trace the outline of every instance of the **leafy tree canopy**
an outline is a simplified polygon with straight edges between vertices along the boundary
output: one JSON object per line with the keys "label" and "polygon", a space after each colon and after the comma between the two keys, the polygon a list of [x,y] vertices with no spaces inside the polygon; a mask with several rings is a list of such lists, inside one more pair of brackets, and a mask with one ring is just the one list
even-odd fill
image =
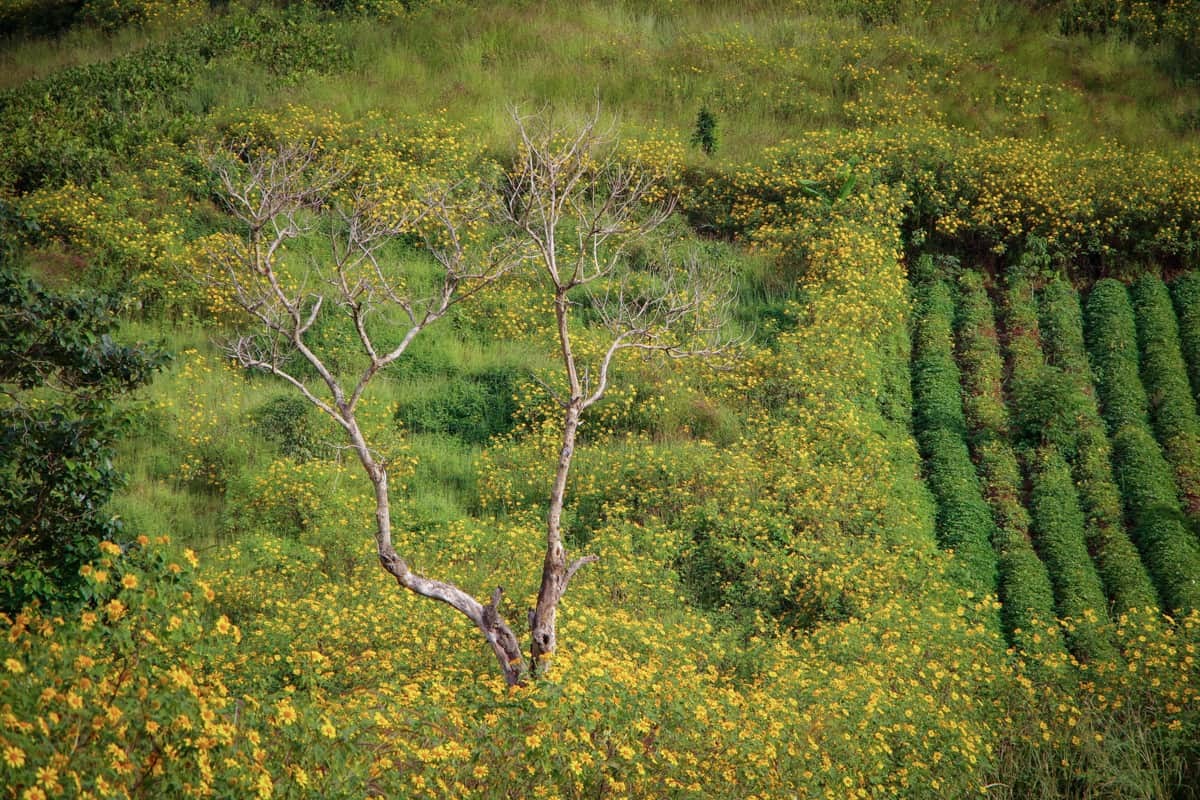
{"label": "leafy tree canopy", "polygon": [[54,293],[22,275],[10,258],[0,262],[0,610],[15,610],[35,599],[54,605],[84,599],[79,567],[93,557],[98,541],[117,537],[120,525],[104,508],[121,479],[111,463],[112,442],[126,420],[114,407],[114,398],[146,383],[167,358],[164,353],[139,345],[120,345],[110,335],[118,323],[114,297],[80,297]]}

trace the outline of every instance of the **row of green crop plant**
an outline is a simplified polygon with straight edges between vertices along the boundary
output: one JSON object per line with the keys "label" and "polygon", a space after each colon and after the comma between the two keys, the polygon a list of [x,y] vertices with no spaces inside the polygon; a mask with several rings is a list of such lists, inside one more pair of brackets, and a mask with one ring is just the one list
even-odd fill
{"label": "row of green crop plant", "polygon": [[1042,394],[1044,409],[1040,416],[1040,431],[1067,456],[1085,520],[1085,538],[1115,615],[1158,606],[1158,595],[1137,549],[1125,528],[1121,495],[1113,473],[1111,444],[1096,401],[1083,335],[1083,317],[1078,293],[1068,281],[1057,276],[1040,289],[1038,310],[1042,344],[1047,362],[1057,371],[1047,372]]}
{"label": "row of green crop plant", "polygon": [[1200,272],[1188,272],[1177,278],[1171,283],[1171,293],[1177,315],[1181,350],[1187,366],[1188,376],[1194,397],[1200,402]]}
{"label": "row of green crop plant", "polygon": [[1024,477],[1010,437],[1011,422],[1004,396],[1004,366],[1000,351],[994,310],[980,271],[964,270],[959,276],[955,330],[957,359],[962,373],[963,406],[971,449],[996,526],[992,541],[999,563],[999,597],[1002,604],[1001,617],[1009,642],[1021,653],[1037,656],[1039,664],[1066,655],[1066,645],[1056,618],[1055,594],[1047,568],[1032,544],[1030,515],[1023,502]]}
{"label": "row of green crop plant", "polygon": [[[1126,287],[1113,279],[1099,280],[1088,298],[1085,316],[1086,339],[1103,414],[1113,444],[1114,466],[1118,483],[1122,488],[1126,514],[1134,539],[1155,581],[1166,609],[1186,611],[1200,606],[1200,546],[1177,499],[1175,473],[1154,436],[1150,425],[1149,402],[1139,369],[1138,333],[1134,310]],[[1141,288],[1139,296],[1151,294],[1147,287]],[[1147,360],[1147,365],[1161,366],[1157,360]]]}
{"label": "row of green crop plant", "polygon": [[937,503],[936,530],[940,545],[955,552],[961,567],[961,581],[980,595],[994,594],[997,587],[997,559],[991,543],[998,536],[991,511],[985,500],[965,441],[966,425],[960,394],[960,372],[954,357],[953,340],[954,300],[949,285],[940,274],[935,260],[926,256],[919,264],[915,292],[915,325],[912,355],[912,375],[915,431],[925,463],[928,482]]}
{"label": "row of green crop plant", "polygon": [[[1069,649],[1083,661],[1112,658],[1110,608],[1119,613],[1157,605],[1177,613],[1195,608],[1200,570],[1193,519],[1196,451],[1200,431],[1171,295],[1160,277],[1145,274],[1133,286],[1134,303],[1123,284],[1107,279],[1093,287],[1084,322],[1075,288],[1061,278],[1049,278],[1038,296],[1024,269],[1010,270],[1003,292],[1003,330],[998,334],[983,276],[974,271],[959,275],[958,342],[965,415],[952,402],[946,344],[935,345],[947,315],[944,279],[926,258],[917,271],[918,320],[913,360],[914,420],[943,519],[957,518],[967,482],[947,483],[946,454],[960,448],[952,433],[969,440],[984,495],[991,506],[992,537],[1001,566],[1001,595],[1009,603],[1003,614],[1010,640],[1022,645],[1020,619],[1047,606],[1046,583],[1033,563],[1014,571],[1014,555],[1031,542],[1049,574],[1055,612],[1066,627]],[[962,534],[942,523],[943,544],[953,546]],[[1175,292],[1186,320],[1189,278]],[[1007,375],[997,349],[1001,341],[1007,354]]]}
{"label": "row of green crop plant", "polygon": [[[1056,663],[1046,655],[1065,655],[1068,648],[1080,661],[1111,661],[1115,655],[1107,600],[1086,546],[1084,518],[1068,466],[1056,445],[1033,434],[1043,427],[1036,419],[1043,407],[1040,391],[1050,370],[1042,356],[1033,294],[1028,284],[1016,280],[1003,292],[1003,332],[997,332],[995,312],[981,273],[967,270],[958,275],[956,331],[957,358],[962,370],[962,393],[968,437],[984,493],[990,501],[996,527],[993,542],[1000,565],[1000,593],[1007,636],[1017,649],[1043,665]],[[1003,340],[1007,364],[1000,354]]]}
{"label": "row of green crop plant", "polygon": [[1061,381],[1058,371],[1047,365],[1043,354],[1035,296],[1032,285],[1014,270],[1003,290],[1004,336],[1010,373],[1009,389],[1029,488],[1028,504],[1033,521],[1032,530],[1038,550],[1051,575],[1058,613],[1064,624],[1072,651],[1083,660],[1109,660],[1113,657],[1107,599],[1087,548],[1084,518],[1067,464],[1059,445],[1048,435],[1067,427],[1047,418],[1047,406],[1053,407],[1053,399],[1047,391],[1056,391]]}
{"label": "row of green crop plant", "polygon": [[1147,273],[1137,279],[1131,287],[1137,325],[1142,377],[1148,395],[1151,420],[1155,433],[1174,472],[1180,501],[1193,526],[1200,522],[1200,421],[1189,385],[1186,366],[1183,359],[1176,315],[1168,289],[1157,275]]}
{"label": "row of green crop plant", "polygon": [[[1000,330],[983,272],[958,270],[952,259],[921,258],[913,273],[916,308],[913,354],[914,426],[938,508],[938,534],[942,546],[956,551],[966,586],[986,591],[990,581],[1003,599],[1002,623],[1012,644],[1029,655],[1069,651],[1079,660],[1110,662],[1117,657],[1112,621],[1117,614],[1161,608],[1175,614],[1197,608],[1200,549],[1189,515],[1199,424],[1188,383],[1182,338],[1170,292],[1160,278],[1147,274],[1133,284],[1133,303],[1125,286],[1114,280],[1100,280],[1090,295],[1085,322],[1077,290],[1062,277],[1040,278],[1040,289],[1027,277],[1038,270],[1017,267],[995,291],[1001,302]],[[1175,290],[1178,317],[1186,322],[1192,279],[1185,275]],[[957,304],[949,277],[957,278]]]}
{"label": "row of green crop plant", "polygon": [[[1000,289],[1002,328],[999,332],[982,272],[957,273],[956,351],[951,352],[949,322],[953,309],[946,278],[953,273],[925,257],[915,271],[918,316],[913,353],[914,422],[939,510],[939,531],[944,546],[960,548],[963,540],[979,543],[985,530],[997,554],[1005,630],[1013,644],[1030,655],[1062,649],[1057,630],[1039,626],[1030,636],[1029,620],[1059,618],[1071,653],[1083,661],[1111,661],[1116,655],[1110,614],[1159,607],[1177,613],[1196,608],[1200,550],[1189,518],[1198,423],[1171,296],[1159,277],[1144,275],[1133,285],[1134,304],[1122,283],[1100,280],[1090,296],[1085,326],[1077,291],[1061,277],[1045,280],[1039,296],[1024,267],[1013,269]],[[1188,282],[1175,291],[1185,320]],[[990,515],[981,515],[980,497],[988,498]],[[969,442],[975,469],[970,471],[964,441]],[[969,548],[963,563],[968,576],[973,562]]]}

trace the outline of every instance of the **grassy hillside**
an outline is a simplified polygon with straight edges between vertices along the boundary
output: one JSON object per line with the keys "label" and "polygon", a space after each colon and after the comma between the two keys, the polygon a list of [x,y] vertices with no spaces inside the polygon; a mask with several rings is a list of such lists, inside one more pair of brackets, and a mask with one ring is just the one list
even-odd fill
{"label": "grassy hillside", "polygon": [[[121,401],[128,427],[101,448],[128,477],[105,510],[122,521],[103,542],[88,540],[79,598],[5,610],[0,656],[0,796],[640,797],[1193,798],[1200,779],[1200,540],[1196,504],[1200,157],[1191,4],[1051,4],[902,2],[290,3],[25,2],[0,5],[0,214],[3,268],[60,290],[119,297],[122,341],[157,340],[174,358],[149,386]],[[484,185],[520,157],[511,109],[543,113],[568,132],[597,107],[617,139],[616,158],[675,198],[675,214],[627,256],[643,278],[691,261],[723,276],[734,297],[724,332],[739,348],[715,361],[621,357],[610,392],[585,418],[567,491],[566,546],[600,557],[575,577],[560,613],[559,649],[549,676],[509,689],[476,629],[448,608],[402,590],[378,565],[372,487],[339,428],[279,378],[238,368],[225,348],[250,330],[225,285],[205,278],[245,233],[227,211],[209,154],[224,142],[265,153],[303,141],[399,208],[431,185]],[[544,520],[563,422],[548,389],[561,385],[553,310],[532,269],[517,270],[424,331],[364,396],[357,419],[390,474],[394,545],[414,567],[485,599],[500,584],[521,637],[544,555]],[[328,304],[304,339],[343,378],[367,364],[354,327],[308,265],[328,262],[327,220],[291,242],[281,261],[286,290],[324,292]],[[428,282],[437,263],[415,227],[377,253],[379,270]],[[585,356],[603,351],[601,307],[579,294],[572,334]],[[18,421],[57,389],[18,386],[0,369],[0,409]],[[475,232],[486,243],[504,234],[497,224]],[[298,372],[324,398],[320,377]]]}

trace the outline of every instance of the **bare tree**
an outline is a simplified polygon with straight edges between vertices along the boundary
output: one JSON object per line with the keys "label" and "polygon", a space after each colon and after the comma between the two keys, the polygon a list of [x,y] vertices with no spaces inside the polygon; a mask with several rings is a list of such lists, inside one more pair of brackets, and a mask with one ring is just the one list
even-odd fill
{"label": "bare tree", "polygon": [[[340,426],[375,488],[377,554],[384,569],[405,589],[445,603],[467,616],[483,633],[509,683],[519,682],[524,670],[519,641],[498,611],[502,590],[496,589],[487,605],[453,584],[417,574],[395,550],[392,540],[387,461],[371,448],[357,420],[356,409],[373,377],[402,356],[417,335],[458,303],[492,283],[518,264],[522,256],[504,243],[470,255],[465,231],[489,223],[490,205],[480,187],[461,184],[426,187],[412,203],[387,203],[371,184],[353,180],[350,169],[327,163],[317,142],[291,143],[264,149],[242,142],[229,142],[207,155],[229,213],[242,224],[244,236],[225,240],[225,247],[210,252],[208,282],[226,293],[255,324],[255,332],[230,344],[231,353],[243,367],[269,372],[287,382]],[[351,323],[366,361],[361,373],[346,382],[309,345],[308,336],[331,300]],[[401,235],[417,233],[440,266],[440,279],[423,293],[402,274],[393,274],[380,255],[381,248]],[[326,259],[306,264],[299,279],[291,276],[282,256],[286,243],[324,227],[329,250]],[[388,311],[399,310],[407,326],[399,340],[385,348],[377,346],[370,321]],[[297,354],[318,377],[312,386],[299,371],[287,368],[287,357]]]}
{"label": "bare tree", "polygon": [[[356,417],[356,407],[375,375],[401,357],[416,336],[453,307],[525,262],[534,261],[552,297],[566,393],[551,390],[563,409],[562,441],[549,501],[543,574],[536,607],[529,612],[532,673],[545,672],[555,649],[557,608],[573,575],[596,556],[568,558],[563,542],[562,513],[577,434],[584,412],[602,398],[609,387],[613,360],[621,350],[657,351],[675,357],[716,352],[725,345],[716,341],[729,301],[728,287],[714,287],[697,261],[640,273],[629,268],[628,252],[668,218],[674,206],[652,174],[621,163],[609,138],[597,131],[597,116],[590,117],[574,136],[563,138],[542,118],[515,115],[521,154],[498,188],[468,181],[422,185],[404,203],[328,159],[315,141],[262,148],[231,141],[207,154],[226,206],[244,232],[210,253],[208,283],[223,290],[253,324],[253,333],[230,343],[230,351],[242,366],[271,373],[288,383],[340,426],[375,488],[377,553],[383,567],[404,588],[455,607],[480,629],[509,684],[521,683],[530,672],[518,639],[500,610],[503,590],[497,586],[486,604],[453,584],[415,573],[392,544],[387,460],[372,449]],[[344,379],[309,344],[310,332],[330,304],[353,325],[364,360],[360,373]],[[383,247],[398,237],[416,234],[439,266],[438,279],[423,292],[380,255]],[[611,335],[595,363],[582,363],[571,341],[575,292],[582,292]],[[283,256],[287,242],[319,231],[328,243],[328,253],[299,270]],[[407,327],[388,347],[380,347],[372,320],[398,312]],[[315,379],[289,367],[297,355]],[[478,231],[491,231],[493,238],[481,244]]]}
{"label": "bare tree", "polygon": [[[563,539],[562,515],[578,431],[586,411],[603,398],[611,383],[613,361],[620,351],[632,349],[678,357],[713,355],[734,344],[720,338],[732,299],[732,287],[693,258],[683,265],[663,264],[653,273],[631,269],[630,251],[670,218],[676,202],[652,170],[620,160],[612,136],[599,129],[599,109],[572,135],[565,135],[544,115],[512,114],[519,134],[519,155],[503,186],[505,218],[534,249],[534,258],[547,290],[552,295],[559,354],[565,378],[565,393],[546,386],[562,410],[562,437],[547,513],[545,559],[536,607],[530,612],[531,658],[535,674],[547,670],[556,647],[557,608],[574,574],[597,557],[592,554],[569,559]],[[573,344],[572,321],[576,308],[574,297],[579,294],[608,330],[608,343],[594,359],[583,359]]]}

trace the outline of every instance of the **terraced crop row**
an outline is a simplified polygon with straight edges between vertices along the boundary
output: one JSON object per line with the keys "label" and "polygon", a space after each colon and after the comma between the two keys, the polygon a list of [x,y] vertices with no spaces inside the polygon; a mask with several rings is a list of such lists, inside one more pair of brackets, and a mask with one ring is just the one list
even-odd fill
{"label": "terraced crop row", "polygon": [[1061,278],[1036,287],[1020,278],[990,291],[981,272],[962,271],[955,287],[925,261],[915,284],[917,315],[913,354],[914,423],[939,511],[938,530],[942,546],[956,550],[966,585],[977,590],[996,580],[1005,632],[1018,651],[1043,657],[1068,650],[1081,662],[1119,659],[1112,621],[1118,613],[1156,606],[1175,612],[1200,607],[1200,466],[1200,276],[1184,275],[1169,288],[1158,276],[1142,276],[1130,290],[1116,281],[1102,280],[1091,289],[1084,312],[1077,290]]}
{"label": "terraced crop row", "polygon": [[966,425],[962,408],[959,369],[954,357],[952,327],[954,304],[949,286],[942,280],[935,278],[919,282],[916,288],[917,321],[914,334],[913,361],[914,420],[918,442],[926,465],[927,478],[938,505],[937,532],[942,547],[954,550],[959,560],[963,583],[981,596],[994,593],[997,585],[997,561],[991,545],[995,532],[991,511],[984,499],[965,441]]}
{"label": "terraced crop row", "polygon": [[967,271],[960,276],[957,314],[955,328],[958,360],[962,371],[963,405],[971,448],[996,526],[992,541],[998,559],[1001,620],[1008,640],[1023,653],[1046,655],[1066,653],[1066,645],[1056,619],[1055,598],[1048,571],[1033,545],[1030,533],[1031,518],[1022,500],[1024,478],[1010,439],[1010,421],[1003,390],[1004,365],[1001,357],[993,307],[979,272]]}
{"label": "terraced crop row", "polygon": [[1082,311],[1078,293],[1065,279],[1052,280],[1042,291],[1039,304],[1042,339],[1048,362],[1059,369],[1062,376],[1060,406],[1072,412],[1063,424],[1071,426],[1060,445],[1070,456],[1073,477],[1085,518],[1085,534],[1087,543],[1115,614],[1158,605],[1157,593],[1137,550],[1125,529],[1121,498],[1113,473],[1111,447],[1095,396],[1083,336]]}
{"label": "terraced crop row", "polygon": [[1150,412],[1154,430],[1174,471],[1180,502],[1193,524],[1200,521],[1200,421],[1189,385],[1187,369],[1182,356],[1177,321],[1169,292],[1162,280],[1155,275],[1144,275],[1132,285],[1132,296],[1137,324],[1142,376],[1150,402]]}
{"label": "terraced crop row", "polygon": [[1129,528],[1166,608],[1178,611],[1200,607],[1200,549],[1194,532],[1189,529],[1176,497],[1174,474],[1150,429],[1147,396],[1140,379],[1136,325],[1132,306],[1125,286],[1108,278],[1097,283],[1089,297],[1085,315],[1086,340],[1104,416],[1113,445],[1115,473],[1121,487]]}
{"label": "terraced crop row", "polygon": [[1112,657],[1106,598],[1086,547],[1083,514],[1059,446],[1066,444],[1070,433],[1057,400],[1062,393],[1062,374],[1046,364],[1042,351],[1037,306],[1032,286],[1024,281],[1014,281],[1003,291],[1003,312],[1013,410],[1029,491],[1027,501],[1031,516],[1034,544],[1050,575],[1058,616],[1062,619],[1071,651],[1082,660]]}

